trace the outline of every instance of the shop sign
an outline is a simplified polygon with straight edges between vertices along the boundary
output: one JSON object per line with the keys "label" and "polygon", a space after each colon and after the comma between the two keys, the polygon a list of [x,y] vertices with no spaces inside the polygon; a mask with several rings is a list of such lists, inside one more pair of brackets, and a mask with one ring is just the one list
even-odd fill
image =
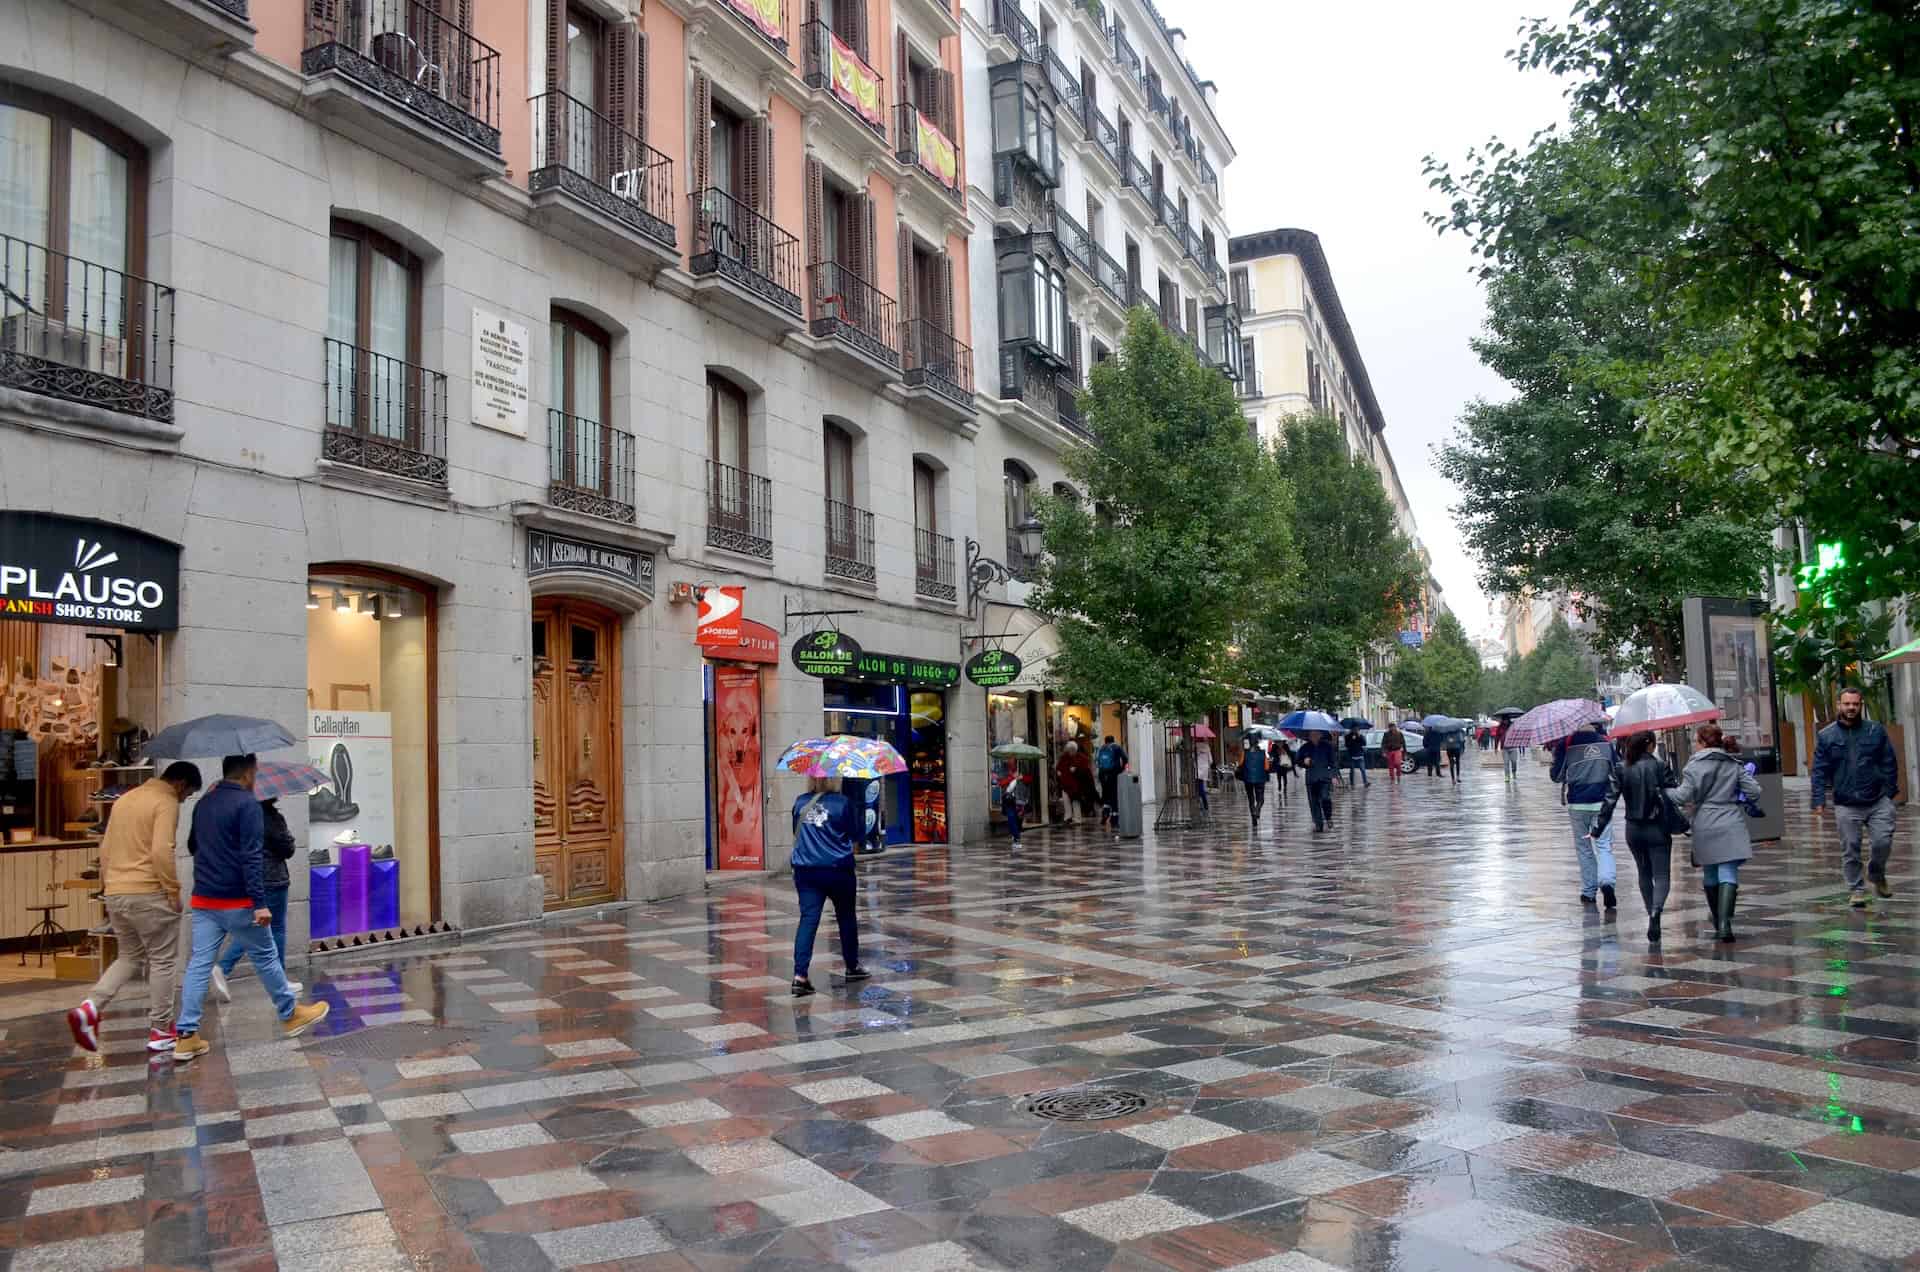
{"label": "shop sign", "polygon": [[765,36],[775,41],[784,39],[782,0],[731,0],[732,7]]}
{"label": "shop sign", "polygon": [[1398,638],[1400,643],[1408,648],[1417,649],[1423,647],[1424,637],[1418,629],[1400,631]]}
{"label": "shop sign", "polygon": [[883,125],[883,117],[879,80],[851,48],[827,32],[830,48],[832,89],[833,93],[870,124]]}
{"label": "shop sign", "polygon": [[947,689],[957,684],[961,673],[960,664],[939,660],[925,659],[889,654],[867,652],[861,654],[848,678],[872,682],[894,684],[915,688]]}
{"label": "shop sign", "polygon": [[0,618],[108,627],[147,632],[171,631],[178,627],[179,547],[143,532],[94,520],[27,512],[0,512]]}
{"label": "shop sign", "polygon": [[744,586],[709,586],[700,590],[698,617],[696,621],[696,644],[704,648],[734,649],[740,644],[745,592]]}
{"label": "shop sign", "polygon": [[1226,726],[1232,728],[1241,728],[1241,714],[1240,707],[1236,704],[1229,704],[1226,709]]}
{"label": "shop sign", "polygon": [[838,631],[829,629],[814,632],[800,638],[792,650],[791,658],[796,668],[806,675],[823,678],[846,678],[851,676],[856,662],[863,656],[858,642]]}
{"label": "shop sign", "polygon": [[474,424],[525,438],[528,432],[530,375],[528,328],[481,309],[472,310],[472,412]]}
{"label": "shop sign", "polygon": [[653,553],[592,543],[530,529],[528,535],[528,577],[560,572],[589,573],[616,580],[651,600],[654,594],[655,559]]}
{"label": "shop sign", "polygon": [[1010,652],[1002,650],[985,650],[971,658],[965,666],[966,677],[975,684],[984,688],[1003,688],[1019,677],[1024,666],[1017,656]]}
{"label": "shop sign", "polygon": [[740,634],[737,646],[723,654],[715,654],[738,661],[767,664],[778,664],[779,633],[768,625],[743,619],[740,624]]}
{"label": "shop sign", "polygon": [[924,115],[916,111],[917,141],[916,151],[919,165],[950,189],[958,189],[957,155],[953,143]]}

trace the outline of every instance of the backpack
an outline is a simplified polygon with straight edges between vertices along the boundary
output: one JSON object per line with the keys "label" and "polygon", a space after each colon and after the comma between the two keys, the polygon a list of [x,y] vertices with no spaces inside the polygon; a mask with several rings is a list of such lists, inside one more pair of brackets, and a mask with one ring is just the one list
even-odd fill
{"label": "backpack", "polygon": [[1117,772],[1120,767],[1119,748],[1117,743],[1109,743],[1101,747],[1097,755],[1097,764],[1100,772],[1105,773]]}

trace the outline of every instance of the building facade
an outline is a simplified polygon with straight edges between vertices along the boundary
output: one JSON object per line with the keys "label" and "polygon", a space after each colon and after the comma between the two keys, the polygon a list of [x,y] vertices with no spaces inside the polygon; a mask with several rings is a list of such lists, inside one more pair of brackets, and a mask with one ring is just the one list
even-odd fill
{"label": "building facade", "polygon": [[[796,781],[772,767],[786,741],[836,728],[888,737],[913,763],[876,801],[890,839],[956,840],[985,826],[984,704],[959,688],[965,594],[958,548],[1000,496],[999,456],[977,477],[973,339],[974,163],[960,16],[947,0],[15,0],[0,18],[0,728],[37,747],[38,781],[0,792],[5,844],[58,878],[88,846],[112,793],[146,774],[95,766],[139,757],[139,731],[217,710],[279,721],[333,784],[285,811],[313,855],[293,879],[292,948],[362,931],[490,927],[559,907],[687,893],[713,868],[781,868]],[[797,641],[832,625],[840,658],[796,659]],[[109,560],[150,562],[154,577],[108,578]]]}

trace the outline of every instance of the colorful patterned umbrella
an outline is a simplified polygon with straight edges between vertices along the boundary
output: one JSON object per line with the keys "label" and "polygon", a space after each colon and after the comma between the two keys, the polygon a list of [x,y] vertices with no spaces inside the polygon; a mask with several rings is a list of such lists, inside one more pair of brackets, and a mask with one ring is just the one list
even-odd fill
{"label": "colorful patterned umbrella", "polygon": [[842,735],[802,739],[789,746],[777,762],[778,766],[803,776],[872,779],[908,772],[906,762],[891,744],[881,739]]}
{"label": "colorful patterned umbrella", "polygon": [[333,779],[312,764],[260,761],[257,766],[254,787],[255,797],[259,800],[296,797],[333,786]]}
{"label": "colorful patterned umbrella", "polygon": [[1594,700],[1569,698],[1554,701],[1537,706],[1512,722],[1503,745],[1509,749],[1543,745],[1562,740],[1585,726],[1607,720],[1605,708]]}
{"label": "colorful patterned umbrella", "polygon": [[1724,713],[1698,690],[1686,684],[1654,683],[1634,692],[1621,703],[1615,716],[1612,736],[1619,737],[1640,732],[1654,732],[1719,719]]}

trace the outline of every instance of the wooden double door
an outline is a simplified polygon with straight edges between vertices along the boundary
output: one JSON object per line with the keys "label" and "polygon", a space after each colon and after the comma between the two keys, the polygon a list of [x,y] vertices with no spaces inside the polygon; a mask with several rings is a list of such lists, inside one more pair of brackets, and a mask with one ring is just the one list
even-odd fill
{"label": "wooden double door", "polygon": [[619,623],[614,613],[580,600],[536,598],[532,618],[532,677],[535,858],[545,886],[544,907],[552,909],[618,899],[622,881]]}

